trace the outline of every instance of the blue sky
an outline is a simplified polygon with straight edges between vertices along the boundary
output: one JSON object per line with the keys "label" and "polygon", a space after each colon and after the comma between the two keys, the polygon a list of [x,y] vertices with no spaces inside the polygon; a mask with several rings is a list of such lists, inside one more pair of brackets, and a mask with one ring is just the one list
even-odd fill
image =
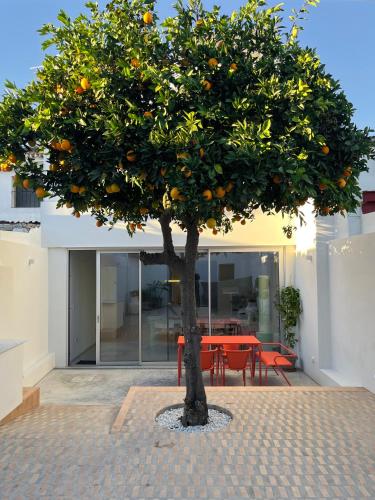
{"label": "blue sky", "polygon": [[[300,37],[304,45],[317,48],[319,56],[333,76],[341,81],[342,86],[350,100],[356,108],[355,121],[359,127],[369,126],[375,129],[375,0],[322,0],[318,8],[311,8],[309,19],[305,24],[305,28]],[[1,56],[0,61],[0,91],[6,78],[21,86],[33,78],[32,67],[39,64],[43,57],[40,47],[41,39],[36,30],[45,23],[55,20],[57,12],[62,8],[72,16],[77,15],[82,9],[84,0],[1,0],[0,37]],[[205,5],[210,8],[214,3],[222,6],[224,12],[235,11],[245,0],[205,0]],[[161,17],[172,13],[173,0],[159,0],[159,12]],[[294,6],[302,4],[302,0],[285,0],[285,8],[287,12]],[[269,1],[270,5],[277,4],[279,0]],[[101,0],[99,2],[103,7],[107,1]]]}

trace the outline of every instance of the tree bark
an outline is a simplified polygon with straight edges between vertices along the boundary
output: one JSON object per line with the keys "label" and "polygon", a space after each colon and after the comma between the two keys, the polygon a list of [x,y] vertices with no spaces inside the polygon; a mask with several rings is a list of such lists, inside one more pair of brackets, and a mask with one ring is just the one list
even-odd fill
{"label": "tree bark", "polygon": [[140,256],[141,260],[145,265],[160,264],[168,265],[172,274],[179,276],[181,288],[182,315],[183,333],[185,338],[184,361],[186,380],[186,393],[182,423],[185,426],[205,425],[208,420],[208,412],[207,403],[200,363],[200,349],[201,335],[196,323],[195,271],[195,265],[198,254],[199,233],[195,219],[185,221],[187,235],[184,258],[179,257],[175,252],[170,225],[171,218],[167,211],[159,219],[163,235],[163,253],[151,253],[141,252]]}
{"label": "tree bark", "polygon": [[195,265],[198,253],[199,233],[195,222],[186,224],[187,230],[187,238],[185,250],[185,263],[181,286],[182,298],[183,329],[185,340],[184,360],[186,381],[186,394],[182,424],[185,426],[206,425],[208,420],[208,413],[207,402],[200,365],[200,352],[201,334],[197,327],[196,316],[195,277]]}

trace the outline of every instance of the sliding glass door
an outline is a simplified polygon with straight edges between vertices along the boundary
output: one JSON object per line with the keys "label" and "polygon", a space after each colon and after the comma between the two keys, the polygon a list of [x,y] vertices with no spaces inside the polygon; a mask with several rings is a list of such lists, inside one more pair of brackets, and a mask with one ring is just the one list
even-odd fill
{"label": "sliding glass door", "polygon": [[[162,363],[176,361],[177,339],[182,333],[181,276],[172,275],[166,265],[143,266],[140,262],[138,253],[114,252],[100,252],[98,256],[98,295],[97,300],[98,322],[96,347],[98,364],[138,364],[150,362]],[[205,334],[233,333],[246,330],[254,331],[264,341],[279,340],[279,316],[274,305],[279,283],[279,251],[218,251],[201,252],[196,265],[196,284],[197,320]]]}
{"label": "sliding glass door", "polygon": [[100,295],[99,299],[100,305],[99,343],[99,363],[119,363],[138,364],[140,360],[139,331],[139,255],[130,253],[100,253]]}

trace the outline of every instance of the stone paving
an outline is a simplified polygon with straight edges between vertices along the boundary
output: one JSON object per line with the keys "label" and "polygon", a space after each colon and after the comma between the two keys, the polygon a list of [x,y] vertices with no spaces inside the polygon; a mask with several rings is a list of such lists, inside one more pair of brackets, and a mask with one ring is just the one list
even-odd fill
{"label": "stone paving", "polygon": [[[111,369],[95,368],[79,369],[56,369],[49,373],[39,384],[41,391],[41,402],[51,404],[116,404],[120,405],[131,386],[177,386],[177,368],[148,368],[144,369],[140,368]],[[316,385],[314,381],[301,371],[297,371],[288,374],[293,386],[307,386]],[[226,375],[226,382],[228,386],[242,386],[242,378],[241,374],[229,371]],[[282,378],[272,372],[269,376],[269,385],[286,385]],[[209,385],[209,373],[204,373],[205,385]],[[256,376],[255,382],[257,386],[258,381]]]}
{"label": "stone paving", "polygon": [[204,434],[180,434],[159,428],[154,421],[156,412],[166,406],[181,401],[184,391],[176,388],[137,387],[130,392],[122,408],[124,421],[116,432],[110,432],[119,409],[117,405],[44,405],[28,414],[0,427],[0,499],[73,499],[208,498],[238,499],[243,498],[338,498],[352,499],[375,498],[375,395],[361,389],[325,388],[316,387],[274,388],[207,388],[209,402],[228,408],[234,415],[234,419],[224,432]]}

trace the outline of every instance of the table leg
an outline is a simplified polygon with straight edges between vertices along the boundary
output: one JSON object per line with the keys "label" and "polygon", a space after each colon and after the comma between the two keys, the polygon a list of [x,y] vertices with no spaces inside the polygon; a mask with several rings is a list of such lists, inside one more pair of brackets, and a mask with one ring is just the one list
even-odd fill
{"label": "table leg", "polygon": [[182,355],[182,346],[180,345],[178,345],[178,386],[182,385],[181,384],[181,373]]}
{"label": "table leg", "polygon": [[221,352],[220,354],[220,349],[218,349],[216,353],[216,385],[218,385],[219,369],[219,364]]}

